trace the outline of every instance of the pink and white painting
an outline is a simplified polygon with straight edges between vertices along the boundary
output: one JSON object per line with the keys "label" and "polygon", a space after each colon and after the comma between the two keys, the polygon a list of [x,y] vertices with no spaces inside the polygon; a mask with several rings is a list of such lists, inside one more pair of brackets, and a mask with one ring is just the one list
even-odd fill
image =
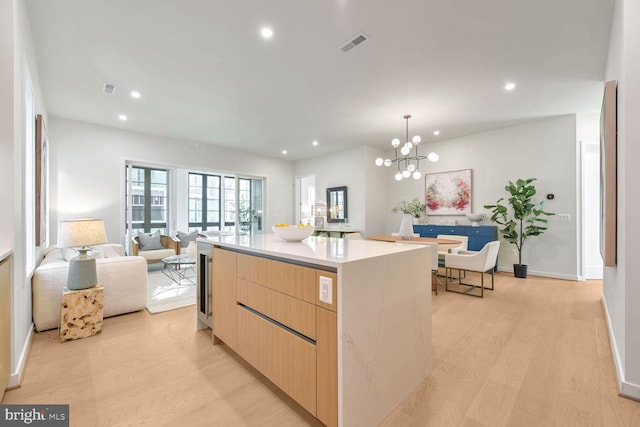
{"label": "pink and white painting", "polygon": [[464,215],[471,212],[471,169],[460,170],[430,174],[426,174],[426,194],[425,199],[427,215]]}

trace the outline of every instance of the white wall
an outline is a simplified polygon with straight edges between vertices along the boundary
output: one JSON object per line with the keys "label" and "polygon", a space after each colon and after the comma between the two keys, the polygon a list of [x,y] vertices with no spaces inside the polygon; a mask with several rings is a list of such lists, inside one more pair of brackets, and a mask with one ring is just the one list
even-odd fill
{"label": "white wall", "polygon": [[[570,214],[570,221],[562,222],[557,215],[549,218],[549,230],[544,234],[526,241],[523,252],[523,263],[529,264],[529,274],[576,280],[578,276],[578,259],[577,240],[578,236],[577,209],[577,162],[576,121],[574,115],[567,115],[429,144],[423,148],[424,152],[435,151],[441,157],[437,163],[427,162],[421,168],[422,174],[472,168],[472,211],[488,213],[484,205],[493,204],[501,197],[506,195],[504,188],[509,180],[537,177],[535,184],[538,192],[534,201],[545,200],[545,210],[556,213]],[[386,195],[386,232],[397,231],[400,223],[400,214],[391,214],[391,210],[399,201],[416,197],[425,200],[425,179],[394,181],[395,168],[387,168],[379,168],[388,183]],[[499,268],[508,271],[512,271],[512,264],[518,261],[514,246],[503,241],[499,255]],[[471,224],[464,216],[430,216],[429,223],[435,224],[453,219],[460,225]],[[544,197],[550,192],[556,197],[549,201]],[[481,225],[492,225],[487,218]]]}
{"label": "white wall", "polygon": [[617,266],[604,268],[603,300],[609,321],[609,332],[620,385],[621,393],[640,400],[640,311],[638,307],[640,300],[640,288],[635,269],[626,267],[627,259],[633,266],[640,256],[640,241],[636,227],[627,227],[627,219],[634,221],[640,208],[640,201],[637,195],[637,182],[640,182],[640,147],[638,143],[640,136],[640,123],[637,119],[640,115],[640,58],[636,50],[640,43],[640,28],[637,24],[640,20],[640,4],[633,0],[616,0],[606,73],[606,80],[618,80],[618,109],[617,114],[618,132],[617,147],[618,173],[617,256]]}
{"label": "white wall", "polygon": [[0,63],[0,154],[0,199],[5,201],[4,209],[0,209],[0,253],[13,248],[14,193],[13,188],[14,172],[13,168],[14,158],[14,74],[14,1],[9,1],[0,2],[0,55],[3,59]]}
{"label": "white wall", "polygon": [[[123,242],[125,160],[132,160],[150,164],[234,173],[243,173],[266,178],[266,212],[265,219],[268,230],[274,222],[291,222],[293,218],[293,162],[277,160],[195,142],[180,141],[125,131],[54,117],[50,117],[49,132],[51,156],[50,175],[51,207],[51,225],[55,230],[58,220],[81,216],[92,216],[104,219],[109,242]],[[57,231],[52,229],[52,242],[57,241]]]}
{"label": "white wall", "polygon": [[[37,64],[25,2],[21,0],[2,2],[0,13],[3,18],[1,50],[2,56],[0,92],[3,112],[0,122],[0,147],[2,151],[0,188],[4,197],[0,236],[2,249],[7,245],[14,252],[12,294],[12,371],[9,387],[17,385],[27,354],[27,347],[32,329],[31,304],[31,272],[26,273],[26,250],[34,250],[35,242],[26,242],[26,227],[24,211],[25,201],[25,180],[26,144],[34,144],[34,140],[26,141],[25,129],[27,125],[35,126],[34,117],[25,117],[25,89],[26,75],[30,76],[33,85],[35,104],[35,112],[44,116],[46,122],[47,114],[40,87]],[[37,263],[41,257],[42,248],[35,248]],[[4,174],[11,174],[5,181]]]}
{"label": "white wall", "polygon": [[316,201],[326,203],[326,189],[332,187],[347,186],[347,213],[348,225],[363,232],[367,232],[365,228],[365,182],[364,163],[366,147],[358,147],[351,149],[295,162],[295,176],[316,175]]}

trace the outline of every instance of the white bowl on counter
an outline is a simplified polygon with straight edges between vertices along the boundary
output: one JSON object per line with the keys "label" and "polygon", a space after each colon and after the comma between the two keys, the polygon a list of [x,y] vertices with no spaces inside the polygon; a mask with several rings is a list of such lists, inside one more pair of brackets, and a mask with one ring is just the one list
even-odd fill
{"label": "white bowl on counter", "polygon": [[272,229],[276,236],[283,240],[290,241],[300,241],[308,237],[312,234],[314,230],[314,226],[306,226],[300,227],[293,225],[291,226],[283,227],[279,227],[273,226]]}

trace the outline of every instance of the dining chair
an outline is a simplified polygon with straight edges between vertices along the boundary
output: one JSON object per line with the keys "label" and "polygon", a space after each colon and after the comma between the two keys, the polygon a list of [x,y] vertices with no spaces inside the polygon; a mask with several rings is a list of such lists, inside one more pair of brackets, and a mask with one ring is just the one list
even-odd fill
{"label": "dining chair", "polygon": [[[494,268],[496,264],[500,242],[498,241],[493,241],[488,243],[479,251],[459,251],[456,253],[449,253],[445,255],[445,290],[447,291],[465,294],[482,298],[484,294],[484,276],[487,271],[491,274],[491,287],[486,289],[494,290]],[[460,273],[462,271],[470,271],[479,272],[481,276],[481,280],[480,285],[469,283],[464,283]],[[453,289],[449,289],[450,277],[453,270],[458,270],[458,275],[457,284],[469,287],[463,291]],[[475,289],[480,289],[480,295],[469,293]]]}
{"label": "dining chair", "polygon": [[436,244],[432,244],[418,241],[406,240],[407,241],[395,242],[398,244],[417,244],[430,247],[430,255],[431,265],[432,291],[435,291],[435,294],[438,295],[438,288],[437,290],[438,283],[443,284],[438,278],[437,271],[438,273],[438,249]]}

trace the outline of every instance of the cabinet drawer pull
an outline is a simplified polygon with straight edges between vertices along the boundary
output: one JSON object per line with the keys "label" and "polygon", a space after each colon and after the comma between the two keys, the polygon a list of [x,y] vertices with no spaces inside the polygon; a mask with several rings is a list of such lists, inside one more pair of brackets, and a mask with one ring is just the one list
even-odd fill
{"label": "cabinet drawer pull", "polygon": [[287,326],[281,323],[276,320],[269,317],[260,312],[256,311],[256,310],[241,303],[238,303],[238,307],[239,306],[258,316],[271,323],[287,331],[308,342],[311,344],[316,345],[316,341]]}

